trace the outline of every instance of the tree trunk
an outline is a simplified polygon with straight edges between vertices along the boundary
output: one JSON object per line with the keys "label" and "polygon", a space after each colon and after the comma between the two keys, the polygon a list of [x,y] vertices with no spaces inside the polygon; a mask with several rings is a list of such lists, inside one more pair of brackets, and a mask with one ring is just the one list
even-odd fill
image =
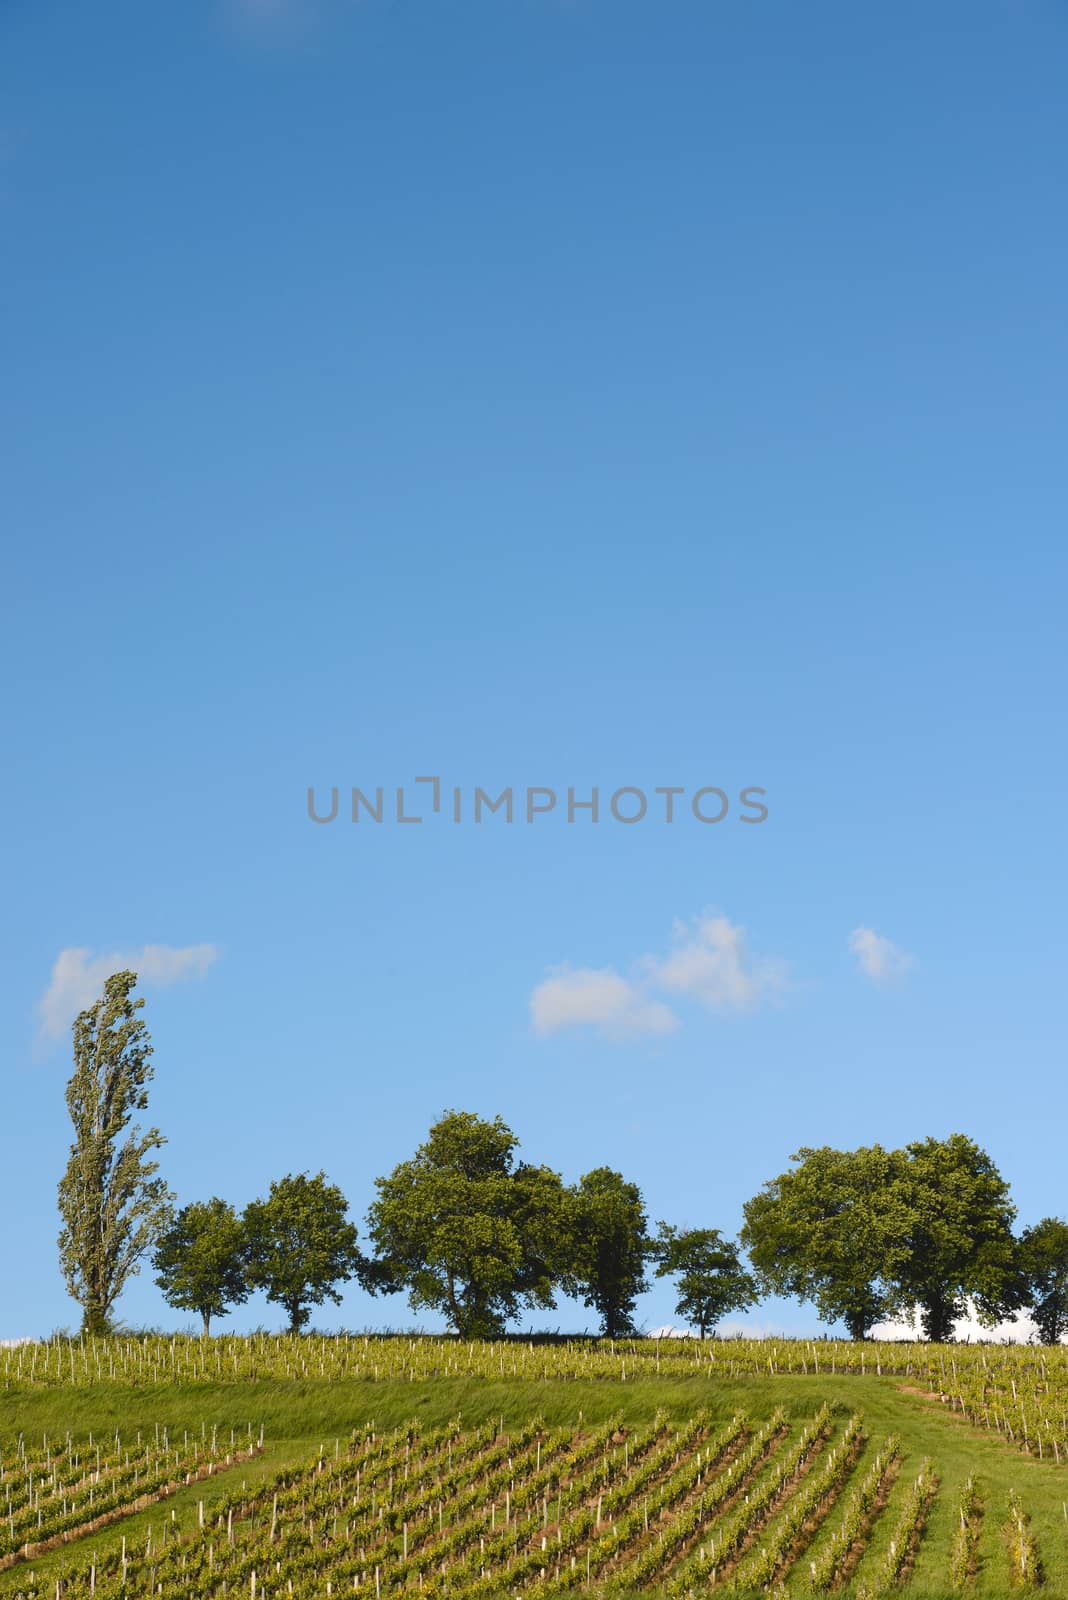
{"label": "tree trunk", "polygon": [[454,1275],[451,1267],[446,1267],[446,1278],[450,1320],[459,1338],[465,1339],[465,1320],[456,1296]]}
{"label": "tree trunk", "polygon": [[105,1337],[109,1331],[109,1321],[106,1310],[97,1301],[90,1301],[85,1306],[83,1318],[83,1330],[88,1336]]}
{"label": "tree trunk", "polygon": [[952,1297],[937,1293],[932,1295],[922,1308],[922,1324],[927,1338],[933,1343],[947,1343],[952,1341],[954,1319],[957,1308]]}
{"label": "tree trunk", "polygon": [[202,1311],[203,1326],[202,1333],[204,1338],[209,1337],[210,1331],[210,1325],[211,1311],[206,1309]]}

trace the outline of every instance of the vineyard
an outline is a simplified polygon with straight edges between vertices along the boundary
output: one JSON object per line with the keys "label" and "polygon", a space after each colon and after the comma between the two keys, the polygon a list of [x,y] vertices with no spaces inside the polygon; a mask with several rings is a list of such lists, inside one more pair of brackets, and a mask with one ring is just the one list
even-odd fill
{"label": "vineyard", "polygon": [[203,1340],[186,1336],[102,1340],[60,1339],[4,1350],[0,1364],[0,1391],[104,1385],[167,1386],[283,1379],[357,1380],[369,1384],[457,1379],[632,1383],[648,1378],[760,1379],[786,1376],[895,1378],[939,1394],[946,1405],[974,1424],[993,1431],[1027,1453],[1068,1462],[1068,1347],[940,1346],[923,1343],[874,1343],[827,1341],[674,1340],[668,1339],[463,1342],[437,1338],[342,1335],[300,1338],[266,1335]]}
{"label": "vineyard", "polygon": [[[26,1597],[99,1595],[102,1600],[143,1594],[309,1596],[349,1593],[471,1597],[523,1593],[540,1600],[588,1589],[611,1597],[653,1587],[675,1598],[714,1588],[741,1594],[779,1588],[794,1578],[808,1594],[830,1593],[857,1577],[857,1594],[877,1595],[899,1587],[913,1563],[938,1486],[937,1470],[928,1458],[913,1472],[903,1470],[898,1437],[873,1446],[858,1415],[836,1416],[826,1404],[797,1425],[779,1408],[760,1426],[741,1414],[718,1426],[704,1413],[678,1427],[660,1416],[641,1429],[615,1421],[590,1430],[546,1429],[537,1420],[509,1435],[493,1424],[466,1432],[456,1424],[423,1433],[411,1428],[383,1437],[372,1430],[297,1470],[284,1470],[252,1495],[231,1496],[189,1536],[156,1539],[50,1575],[42,1588],[30,1572],[18,1593]],[[1005,1586],[1032,1582],[1042,1559],[1019,1498],[1010,1492],[1002,1573]],[[975,1573],[982,1504],[971,1481],[961,1502],[961,1532],[945,1574],[946,1588],[966,1589]],[[86,1474],[66,1448],[68,1469]]]}
{"label": "vineyard", "polygon": [[154,1436],[143,1440],[140,1432],[124,1443],[118,1431],[110,1440],[90,1437],[78,1444],[68,1433],[62,1441],[50,1441],[46,1435],[39,1447],[32,1448],[20,1437],[10,1453],[0,1453],[0,1487],[3,1493],[0,1533],[0,1568],[94,1527],[98,1527],[241,1460],[249,1460],[263,1448],[263,1436],[238,1443],[231,1430],[227,1444],[221,1445],[218,1427],[191,1440],[187,1429],[172,1446],[167,1428],[156,1428]]}
{"label": "vineyard", "polygon": [[[258,1600],[352,1594],[374,1597],[606,1596],[652,1592],[678,1600],[710,1589],[729,1594],[991,1596],[1032,1590],[1068,1597],[1068,1466],[1062,1465],[1068,1376],[1061,1350],[773,1342],[522,1342],[466,1345],[447,1340],[358,1337],[62,1341],[6,1352],[0,1440],[0,1594],[31,1600],[124,1600],[153,1595]],[[102,1419],[95,1430],[42,1433],[34,1425],[58,1413]],[[229,1404],[265,1407],[269,1422],[220,1423]]]}

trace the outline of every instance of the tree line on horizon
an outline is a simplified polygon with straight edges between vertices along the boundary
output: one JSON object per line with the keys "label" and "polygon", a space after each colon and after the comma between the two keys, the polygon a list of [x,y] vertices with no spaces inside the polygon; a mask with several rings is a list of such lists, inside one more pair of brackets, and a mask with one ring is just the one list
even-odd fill
{"label": "tree line on horizon", "polygon": [[109,976],[102,996],[74,1021],[74,1069],[66,1095],[75,1133],[59,1188],[60,1260],[68,1290],[82,1308],[84,1332],[109,1332],[119,1293],[147,1257],[168,1305],[201,1316],[203,1331],[258,1289],[284,1309],[293,1333],[307,1327],[313,1306],[341,1300],[339,1286],[354,1279],[373,1295],[406,1292],[411,1310],[437,1312],[462,1339],[498,1337],[524,1310],[552,1308],[561,1290],[594,1310],[608,1338],[635,1332],[634,1307],[653,1276],[675,1280],[677,1313],[705,1337],[726,1314],[749,1309],[770,1293],[811,1302],[824,1322],[844,1322],[852,1339],[864,1339],[875,1324],[919,1307],[925,1337],[943,1343],[971,1304],[987,1326],[1030,1307],[1042,1342],[1056,1344],[1068,1331],[1068,1222],[1050,1217],[1016,1235],[1009,1187],[988,1155],[965,1134],[916,1141],[899,1150],[804,1148],[743,1207],[744,1223],[737,1242],[713,1227],[650,1226],[640,1187],[609,1166],[597,1167],[569,1186],[550,1168],[517,1160],[518,1138],[501,1118],[446,1110],[411,1157],[375,1181],[376,1196],[367,1213],[368,1254],[361,1250],[345,1196],[323,1173],[286,1175],[240,1212],[218,1196],[176,1207],[153,1154],[166,1142],[156,1127],[142,1134],[132,1117],[147,1108],[152,1048],[133,971]]}

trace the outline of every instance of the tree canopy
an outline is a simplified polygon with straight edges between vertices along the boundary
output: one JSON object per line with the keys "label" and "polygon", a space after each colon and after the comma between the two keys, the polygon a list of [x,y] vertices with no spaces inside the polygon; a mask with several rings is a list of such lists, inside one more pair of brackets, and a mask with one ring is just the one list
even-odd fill
{"label": "tree canopy", "polygon": [[760,1193],[745,1204],[741,1236],[765,1292],[796,1297],[814,1304],[823,1321],[843,1320],[852,1338],[863,1339],[874,1324],[895,1311],[901,1301],[893,1282],[905,1252],[906,1217],[893,1186],[903,1164],[900,1154],[877,1145],[846,1152],[827,1147],[800,1149],[791,1159],[798,1165],[766,1183]]}
{"label": "tree canopy", "polygon": [[823,1320],[844,1319],[852,1337],[863,1338],[875,1322],[918,1304],[926,1337],[941,1342],[952,1338],[954,1322],[965,1315],[971,1303],[980,1319],[991,1325],[1023,1303],[1008,1187],[988,1155],[963,1134],[941,1140],[930,1138],[890,1152],[877,1145],[846,1152],[825,1147],[798,1151],[794,1170],[772,1180],[745,1206],[742,1236],[765,1289],[815,1302]]}
{"label": "tree canopy", "polygon": [[597,1311],[606,1337],[616,1338],[634,1331],[633,1313],[638,1295],[646,1290],[645,1265],[652,1249],[647,1219],[640,1188],[606,1165],[588,1172],[569,1193],[566,1262],[561,1282],[566,1291]]}
{"label": "tree canopy", "polygon": [[1020,1242],[1019,1261],[1023,1281],[1022,1290],[1031,1307],[1040,1338],[1045,1345],[1056,1345],[1068,1332],[1068,1224],[1062,1218],[1047,1217],[1023,1232]]}
{"label": "tree canopy", "polygon": [[159,1237],[154,1256],[156,1281],[168,1303],[176,1309],[195,1312],[202,1317],[204,1336],[209,1335],[211,1319],[227,1315],[230,1306],[244,1302],[249,1292],[246,1276],[246,1235],[244,1225],[232,1206],[217,1197],[204,1202],[193,1202],[180,1209]]}
{"label": "tree canopy", "polygon": [[524,1307],[551,1307],[560,1258],[564,1200],[560,1177],[548,1169],[516,1162],[517,1137],[499,1116],[489,1122],[470,1112],[449,1110],[434,1124],[413,1157],[375,1181],[378,1194],[368,1213],[368,1229],[377,1257],[363,1277],[371,1292],[407,1290],[411,1309],[438,1311],[462,1338],[494,1337]]}
{"label": "tree canopy", "polygon": [[675,1277],[677,1294],[676,1313],[697,1327],[701,1339],[729,1312],[747,1309],[759,1299],[757,1281],[741,1264],[736,1242],[724,1239],[716,1228],[680,1229],[661,1221],[655,1247],[655,1277]]}
{"label": "tree canopy", "polygon": [[894,1203],[894,1218],[905,1226],[889,1269],[899,1296],[905,1304],[919,1304],[925,1337],[940,1343],[952,1339],[954,1322],[966,1314],[970,1300],[980,1321],[991,1326],[1023,1305],[1024,1294],[1017,1270],[1017,1248],[1012,1229],[1016,1212],[1007,1185],[988,1154],[966,1135],[955,1134],[944,1140],[929,1138],[908,1144],[887,1203]]}
{"label": "tree canopy", "polygon": [[347,1202],[340,1188],[328,1182],[323,1171],[316,1175],[290,1175],[271,1183],[268,1198],[250,1203],[243,1213],[247,1245],[247,1280],[250,1287],[264,1290],[268,1300],[281,1305],[289,1315],[291,1332],[299,1332],[310,1319],[310,1307],[328,1300],[340,1304],[338,1285],[354,1276],[363,1264],[357,1244],[357,1228],[347,1220]]}

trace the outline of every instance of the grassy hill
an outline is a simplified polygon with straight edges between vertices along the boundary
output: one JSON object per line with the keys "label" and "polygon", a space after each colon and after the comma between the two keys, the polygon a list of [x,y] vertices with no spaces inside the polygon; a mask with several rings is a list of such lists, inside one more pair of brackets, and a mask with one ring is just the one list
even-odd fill
{"label": "grassy hill", "polygon": [[960,1530],[960,1489],[972,1477],[981,1503],[964,1591],[977,1596],[1006,1595],[1013,1583],[1007,1528],[1011,1494],[1025,1513],[1040,1563],[1044,1594],[1068,1597],[1068,1465],[1021,1450],[1001,1432],[975,1426],[915,1375],[876,1374],[866,1362],[864,1374],[824,1370],[739,1376],[672,1370],[613,1383],[600,1378],[441,1376],[417,1382],[397,1377],[245,1377],[235,1381],[206,1378],[179,1384],[118,1382],[9,1388],[0,1398],[0,1440],[7,1463],[17,1435],[28,1441],[143,1434],[165,1425],[171,1433],[233,1430],[238,1443],[264,1430],[264,1453],[71,1543],[0,1573],[0,1594],[55,1594],[56,1576],[93,1559],[103,1568],[124,1537],[133,1549],[168,1522],[168,1539],[196,1536],[201,1504],[206,1522],[243,1486],[246,1497],[286,1468],[333,1456],[372,1423],[378,1435],[414,1422],[424,1433],[458,1418],[466,1431],[491,1422],[507,1437],[537,1418],[547,1429],[588,1430],[614,1420],[625,1440],[659,1416],[676,1425],[707,1411],[713,1428],[743,1413],[755,1434],[781,1407],[796,1433],[826,1403],[838,1426],[858,1412],[867,1443],[853,1474],[816,1522],[788,1575],[786,1593],[807,1594],[809,1572],[868,1463],[888,1435],[900,1435],[899,1469],[890,1482],[843,1594],[875,1593],[899,1515],[922,1462],[929,1457],[938,1485],[899,1591],[915,1597],[949,1595],[954,1542]]}

